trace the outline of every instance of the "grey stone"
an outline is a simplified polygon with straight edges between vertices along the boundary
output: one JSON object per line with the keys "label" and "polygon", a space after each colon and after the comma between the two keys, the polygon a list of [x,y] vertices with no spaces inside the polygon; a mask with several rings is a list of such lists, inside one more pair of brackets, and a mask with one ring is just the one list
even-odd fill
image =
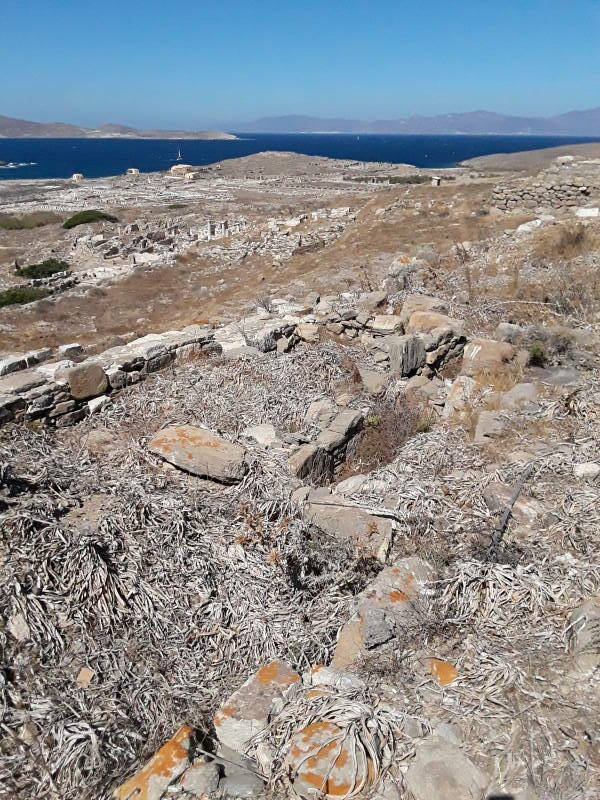
{"label": "grey stone", "polygon": [[293,475],[301,479],[305,479],[315,482],[320,482],[328,480],[332,477],[333,471],[333,458],[326,450],[314,444],[305,444],[292,454],[288,460],[289,468]]}
{"label": "grey stone", "polygon": [[219,786],[220,774],[220,770],[217,764],[213,762],[208,762],[202,759],[198,758],[190,765],[177,782],[177,786],[197,798],[214,796]]}
{"label": "grey stone", "polygon": [[579,479],[588,479],[593,480],[600,475],[600,464],[596,462],[582,462],[574,465],[573,470],[574,475]]}
{"label": "grey stone", "polygon": [[475,432],[474,439],[475,443],[482,444],[487,442],[491,439],[502,436],[506,429],[506,423],[501,414],[491,411],[482,411],[479,415]]}
{"label": "grey stone", "polygon": [[483,771],[472,762],[459,747],[439,737],[433,736],[417,746],[415,757],[409,767],[405,776],[406,785],[415,800],[482,800],[488,784],[488,779]]}
{"label": "grey stone", "polygon": [[305,424],[309,426],[314,425],[321,428],[327,427],[334,417],[337,411],[335,404],[327,398],[321,398],[311,403],[305,415]]}
{"label": "grey stone", "polygon": [[273,425],[269,423],[263,423],[263,424],[247,427],[242,432],[243,436],[254,439],[257,443],[265,447],[270,447],[281,443]]}
{"label": "grey stone", "polygon": [[27,361],[25,356],[20,354],[18,355],[11,355],[3,357],[0,361],[0,376],[6,375],[18,371],[28,368]]}
{"label": "grey stone", "polygon": [[46,376],[36,369],[29,369],[13,373],[0,378],[0,395],[21,394],[46,383]]}
{"label": "grey stone", "polygon": [[421,337],[410,335],[394,336],[389,338],[387,344],[387,349],[389,353],[390,363],[390,369],[393,374],[401,376],[408,376],[412,374],[425,364],[426,355],[424,345]]}

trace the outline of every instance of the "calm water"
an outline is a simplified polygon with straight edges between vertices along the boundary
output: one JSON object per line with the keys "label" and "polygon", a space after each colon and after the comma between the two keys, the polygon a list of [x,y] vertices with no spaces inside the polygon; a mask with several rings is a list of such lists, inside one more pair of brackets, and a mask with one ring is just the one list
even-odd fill
{"label": "calm water", "polygon": [[0,179],[41,178],[66,178],[79,171],[87,177],[99,177],[120,174],[130,167],[137,167],[143,172],[165,170],[174,163],[180,147],[184,163],[203,165],[225,159],[248,155],[265,150],[287,151],[337,158],[412,164],[422,167],[438,167],[451,166],[464,159],[500,152],[513,152],[567,144],[599,141],[595,138],[508,136],[449,136],[321,134],[239,134],[242,138],[236,141],[67,139],[0,139],[0,162],[35,162],[35,164],[14,169],[0,168]]}

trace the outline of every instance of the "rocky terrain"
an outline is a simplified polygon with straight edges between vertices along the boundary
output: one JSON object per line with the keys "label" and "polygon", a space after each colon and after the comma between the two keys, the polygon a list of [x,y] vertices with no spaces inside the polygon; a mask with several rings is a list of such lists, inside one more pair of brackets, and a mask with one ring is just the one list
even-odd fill
{"label": "rocky terrain", "polygon": [[[116,212],[120,220],[60,229],[59,223],[6,233],[23,264],[53,255],[70,260],[76,284],[33,304],[2,309],[3,353],[0,359],[0,797],[141,800],[276,796],[416,800],[482,800],[503,795],[525,800],[596,800],[600,778],[600,515],[599,363],[600,237],[595,163],[558,161],[550,175],[493,177],[467,169],[449,173],[441,186],[353,182],[354,169],[381,178],[388,166],[337,166],[297,161],[287,175],[274,159],[254,157],[195,178],[152,176],[147,185],[128,178],[87,184],[93,206]],[[124,333],[91,327],[75,342],[75,308],[124,301],[127,280],[151,284],[159,270],[181,272],[192,265],[207,292],[194,297],[166,284],[162,327],[149,319]],[[5,213],[26,204],[26,213],[81,209],[82,189],[63,183],[17,187]],[[201,191],[190,210],[166,208],[174,194]],[[574,194],[535,193],[557,174]],[[55,327],[50,335],[32,323],[37,314]],[[100,265],[114,270],[108,283],[98,282]],[[167,192],[168,204],[151,200],[152,190]],[[104,185],[113,193],[108,204],[98,202]],[[15,279],[6,262],[5,287]],[[219,190],[233,199],[209,199]]]}

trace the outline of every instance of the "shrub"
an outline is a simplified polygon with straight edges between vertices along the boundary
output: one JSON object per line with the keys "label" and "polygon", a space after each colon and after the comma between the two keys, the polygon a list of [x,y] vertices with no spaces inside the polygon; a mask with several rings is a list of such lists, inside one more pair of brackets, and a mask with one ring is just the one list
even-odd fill
{"label": "shrub", "polygon": [[60,222],[62,218],[58,215],[54,213],[40,211],[20,216],[5,214],[0,214],[0,229],[9,230],[15,230],[32,229],[44,226],[50,224]]}
{"label": "shrub", "polygon": [[20,276],[25,276],[31,278],[47,278],[57,273],[70,270],[67,262],[53,258],[49,258],[40,263],[27,266],[16,269],[16,274]]}
{"label": "shrub", "polygon": [[63,224],[63,228],[70,229],[79,225],[91,223],[99,221],[118,222],[117,218],[104,212],[97,210],[89,210],[76,213],[65,221]]}
{"label": "shrub", "polygon": [[538,340],[532,342],[529,348],[529,364],[533,366],[543,367],[546,361],[546,355],[544,346],[542,342]]}
{"label": "shrub", "polygon": [[0,307],[30,303],[48,296],[48,292],[46,290],[34,287],[24,286],[16,286],[0,292]]}
{"label": "shrub", "polygon": [[365,421],[364,427],[347,465],[340,477],[344,478],[352,474],[367,472],[384,464],[391,463],[398,455],[403,446],[412,436],[429,430],[433,422],[432,412],[415,398],[402,395],[395,400],[382,399],[374,407]]}

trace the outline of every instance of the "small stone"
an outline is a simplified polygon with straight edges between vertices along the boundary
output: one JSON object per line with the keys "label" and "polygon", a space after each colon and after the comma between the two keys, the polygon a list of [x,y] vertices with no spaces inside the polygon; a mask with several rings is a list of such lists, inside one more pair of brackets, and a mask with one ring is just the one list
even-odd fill
{"label": "small stone", "polygon": [[582,462],[584,463],[574,464],[573,471],[574,475],[579,479],[588,479],[592,480],[600,474],[600,464],[595,462]]}
{"label": "small stone", "polygon": [[68,344],[60,345],[58,348],[58,354],[63,358],[73,359],[83,355],[85,349],[78,343],[70,343]]}
{"label": "small stone", "polygon": [[263,423],[263,424],[247,427],[242,431],[242,435],[248,438],[254,439],[258,444],[267,447],[271,447],[281,442],[280,441],[273,425],[269,423]]}
{"label": "small stone", "polygon": [[103,395],[90,399],[87,404],[89,413],[93,414],[99,411],[105,407],[110,403],[110,397],[107,395]]}
{"label": "small stone", "polygon": [[29,626],[25,617],[21,612],[17,612],[8,619],[7,626],[8,630],[14,638],[21,642],[26,642],[31,638],[31,634]]}
{"label": "small stone", "polygon": [[374,333],[382,335],[391,334],[402,332],[403,327],[401,319],[399,316],[390,314],[391,315],[376,315],[371,321],[367,323],[368,326]]}
{"label": "small stone", "polygon": [[82,689],[87,689],[89,686],[95,674],[94,670],[90,669],[90,668],[86,666],[81,668],[77,676],[76,681],[77,686]]}
{"label": "small stone", "polygon": [[180,777],[177,784],[182,790],[189,793],[195,798],[209,798],[215,794],[219,786],[220,774],[219,768],[215,762],[210,763],[202,759],[197,758]]}
{"label": "small stone", "polygon": [[296,326],[296,335],[302,340],[308,343],[317,343],[320,338],[320,330],[318,325],[311,323],[301,323]]}

